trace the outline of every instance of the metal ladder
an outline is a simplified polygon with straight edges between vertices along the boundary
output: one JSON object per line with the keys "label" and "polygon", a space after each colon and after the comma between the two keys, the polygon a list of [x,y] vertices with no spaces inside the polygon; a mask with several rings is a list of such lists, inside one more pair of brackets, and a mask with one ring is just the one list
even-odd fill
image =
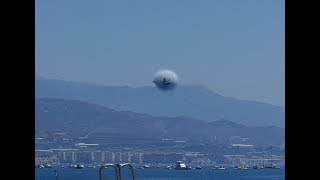
{"label": "metal ladder", "polygon": [[117,179],[115,180],[122,180],[121,175],[121,168],[125,166],[129,166],[130,171],[131,169],[132,180],[135,180],[134,176],[134,172],[133,167],[130,163],[126,163],[122,164],[106,164],[100,167],[99,172],[99,178],[100,180],[104,180],[102,176],[102,170],[109,167],[113,167],[115,170],[116,175]]}

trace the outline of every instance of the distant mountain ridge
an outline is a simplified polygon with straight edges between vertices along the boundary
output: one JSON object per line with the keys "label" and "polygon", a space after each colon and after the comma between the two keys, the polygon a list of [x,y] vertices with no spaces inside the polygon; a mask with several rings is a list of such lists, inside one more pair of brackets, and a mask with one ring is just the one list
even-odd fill
{"label": "distant mountain ridge", "polygon": [[126,86],[124,87],[115,87],[95,85],[86,83],[72,82],[57,80],[38,78],[36,81],[36,98],[57,98],[78,100],[98,104],[118,110],[125,110],[142,113],[146,113],[154,116],[177,117],[192,117],[210,122],[218,120],[222,118],[228,119],[235,122],[251,126],[271,126],[284,127],[284,108],[265,103],[252,101],[240,100],[233,98],[222,96],[207,88],[200,86],[179,86],[173,91],[167,92],[163,92],[153,87],[142,87],[134,88]]}
{"label": "distant mountain ridge", "polygon": [[36,100],[35,108],[36,110],[35,115],[36,134],[41,134],[41,132],[49,132],[53,133],[60,132],[65,132],[71,136],[77,138],[83,136],[89,135],[89,138],[102,137],[120,137],[162,139],[167,138],[171,139],[210,143],[216,138],[222,141],[228,141],[231,136],[238,136],[250,138],[248,143],[267,145],[279,145],[284,143],[284,129],[276,127],[249,127],[227,120],[220,120],[212,122],[208,122],[191,118],[179,117],[156,117],[146,114],[137,113],[128,111],[117,111],[100,105],[88,103],[77,100],[69,100],[53,98],[41,98]]}

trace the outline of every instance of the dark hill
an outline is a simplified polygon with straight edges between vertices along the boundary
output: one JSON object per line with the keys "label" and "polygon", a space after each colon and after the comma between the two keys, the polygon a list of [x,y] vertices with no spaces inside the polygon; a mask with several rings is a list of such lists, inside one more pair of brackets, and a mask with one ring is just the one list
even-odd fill
{"label": "dark hill", "polygon": [[100,105],[92,104],[76,100],[69,100],[50,98],[41,98],[36,100],[36,133],[46,132],[65,132],[75,138],[84,137],[90,138],[105,137],[122,137],[158,139],[166,139],[183,140],[193,142],[203,142],[210,143],[217,139],[221,141],[228,142],[232,136],[237,136],[249,138],[249,143],[268,145],[278,145],[283,144],[284,138],[284,129],[276,127],[250,127],[227,120],[221,120],[213,122],[208,122],[191,118],[181,117],[154,117],[150,115],[125,111],[117,111]]}

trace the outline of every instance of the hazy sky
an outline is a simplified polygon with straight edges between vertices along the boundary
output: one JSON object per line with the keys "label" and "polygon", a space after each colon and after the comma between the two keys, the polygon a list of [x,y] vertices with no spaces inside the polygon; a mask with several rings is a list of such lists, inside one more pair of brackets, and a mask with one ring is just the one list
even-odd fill
{"label": "hazy sky", "polygon": [[204,85],[222,95],[247,100],[254,100],[284,106],[284,14],[284,0],[133,0],[36,0],[36,30],[35,34],[36,50],[36,74],[46,77],[57,79],[96,83],[106,85],[153,86],[152,81],[154,73],[160,69],[172,69],[178,74],[181,84],[188,85],[193,84]]}

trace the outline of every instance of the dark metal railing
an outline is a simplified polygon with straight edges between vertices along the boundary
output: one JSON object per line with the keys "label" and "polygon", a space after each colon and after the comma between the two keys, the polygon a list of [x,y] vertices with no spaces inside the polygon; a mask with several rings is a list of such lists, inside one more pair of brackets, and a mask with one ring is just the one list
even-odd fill
{"label": "dark metal railing", "polygon": [[126,163],[122,164],[106,164],[100,167],[99,172],[99,179],[102,180],[103,180],[102,171],[102,170],[107,168],[109,167],[113,167],[115,170],[115,172],[117,180],[122,180],[121,173],[121,168],[125,166],[129,166],[130,171],[131,169],[132,180],[135,180],[134,175],[134,170],[133,166],[129,163]]}

